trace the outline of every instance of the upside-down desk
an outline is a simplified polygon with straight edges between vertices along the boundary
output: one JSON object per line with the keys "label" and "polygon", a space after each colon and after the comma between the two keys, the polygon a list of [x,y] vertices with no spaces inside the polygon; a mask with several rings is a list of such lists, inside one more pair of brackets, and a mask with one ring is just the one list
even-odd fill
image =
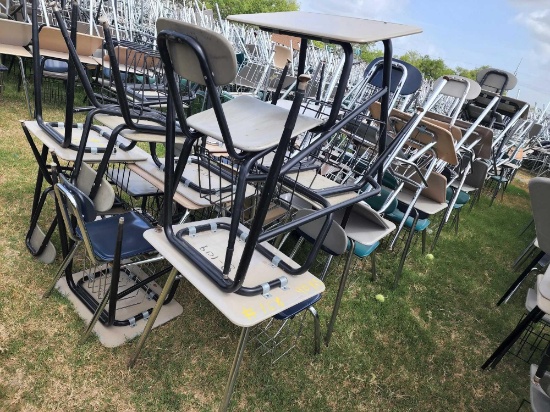
{"label": "upside-down desk", "polygon": [[[192,284],[232,323],[243,328],[229,376],[223,400],[220,408],[221,412],[227,410],[236,380],[239,368],[243,355],[250,328],[271,317],[318,294],[323,292],[325,288],[323,282],[308,272],[297,276],[287,275],[288,283],[285,288],[275,288],[270,291],[269,295],[243,296],[233,293],[226,293],[222,291],[190,261],[182,257],[181,253],[169,242],[162,229],[153,229],[145,232],[144,236],[168,262],[172,264],[174,268],[168,278],[154,310],[141,337],[135,354],[130,361],[130,366],[134,363],[143,345],[161,307],[165,296],[168,292],[178,272]],[[271,280],[276,269],[268,259],[257,254],[252,261],[252,266],[256,269],[246,277],[245,285],[259,284]],[[221,230],[210,235],[206,245],[200,248],[202,254],[214,260],[219,255],[223,256],[224,247],[223,234]],[[267,248],[291,265],[293,261],[268,244],[264,244]],[[197,225],[193,222],[173,227],[175,232],[183,228]],[[244,242],[237,242],[236,249],[242,253]],[[207,224],[213,222],[220,222],[219,218],[200,222]],[[223,218],[225,222],[230,222],[230,218]]]}

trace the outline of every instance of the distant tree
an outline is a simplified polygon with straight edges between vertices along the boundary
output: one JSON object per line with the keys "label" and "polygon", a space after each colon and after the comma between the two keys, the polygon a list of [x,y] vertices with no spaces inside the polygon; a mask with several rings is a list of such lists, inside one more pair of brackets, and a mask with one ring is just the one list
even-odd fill
{"label": "distant tree", "polygon": [[409,63],[418,68],[422,73],[425,78],[432,79],[436,79],[444,75],[455,74],[455,71],[446,65],[442,58],[434,59],[427,55],[422,55],[415,51],[409,51],[400,57],[400,59]]}
{"label": "distant tree", "polygon": [[207,6],[215,11],[215,5],[218,4],[222,18],[224,18],[232,14],[244,14],[268,12],[291,11],[299,10],[299,3],[295,0],[209,0],[205,2]]}
{"label": "distant tree", "polygon": [[366,62],[370,62],[375,59],[384,55],[383,51],[379,49],[376,49],[374,44],[372,43],[368,43],[360,46],[359,51],[360,49],[360,58]]}
{"label": "distant tree", "polygon": [[476,81],[477,73],[482,70],[491,67],[486,65],[485,65],[471,70],[460,67],[456,67],[455,72],[458,75],[469,78]]}

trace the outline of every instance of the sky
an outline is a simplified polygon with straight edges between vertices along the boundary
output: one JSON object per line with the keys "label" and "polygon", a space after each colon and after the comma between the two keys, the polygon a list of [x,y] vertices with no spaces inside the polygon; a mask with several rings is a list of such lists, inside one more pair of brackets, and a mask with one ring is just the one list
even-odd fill
{"label": "sky", "polygon": [[516,97],[540,108],[550,102],[550,0],[460,0],[456,1],[442,0],[300,0],[300,10],[415,25],[423,29],[423,33],[393,40],[394,55],[400,55],[410,50],[435,58],[442,58],[449,67],[454,68],[458,66],[470,69],[486,65],[514,73],[517,69],[518,85],[508,94],[512,97]]}

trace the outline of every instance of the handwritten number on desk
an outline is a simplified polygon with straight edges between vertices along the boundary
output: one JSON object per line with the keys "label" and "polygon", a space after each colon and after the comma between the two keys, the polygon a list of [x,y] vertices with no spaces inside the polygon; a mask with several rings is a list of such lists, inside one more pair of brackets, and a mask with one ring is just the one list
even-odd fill
{"label": "handwritten number on desk", "polygon": [[243,315],[249,319],[255,318],[256,316],[256,312],[251,308],[243,308],[242,313]]}
{"label": "handwritten number on desk", "polygon": [[[274,297],[260,302],[253,307],[243,307],[242,313],[246,318],[251,319],[255,318],[258,312],[271,315],[278,313],[278,312],[286,307],[283,301],[278,295]],[[300,293],[304,293],[321,291],[323,288],[323,283],[318,279],[312,279],[293,287],[294,290]]]}
{"label": "handwritten number on desk", "polygon": [[308,281],[308,282],[300,284],[294,288],[296,290],[301,293],[305,293],[311,291],[311,290],[315,291],[322,290],[323,284],[319,279],[312,279]]}

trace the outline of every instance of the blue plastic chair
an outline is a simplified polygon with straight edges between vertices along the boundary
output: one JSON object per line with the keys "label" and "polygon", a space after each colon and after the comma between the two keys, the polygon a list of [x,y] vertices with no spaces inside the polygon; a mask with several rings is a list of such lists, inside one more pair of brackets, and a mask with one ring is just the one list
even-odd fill
{"label": "blue plastic chair", "polygon": [[[66,273],[67,283],[72,292],[81,300],[90,311],[95,312],[94,316],[84,336],[89,334],[98,320],[107,326],[124,326],[133,324],[137,320],[148,317],[149,312],[136,314],[132,319],[116,320],[117,301],[145,286],[168,271],[166,269],[143,280],[137,279],[133,285],[122,291],[118,290],[121,268],[125,268],[121,261],[152,253],[156,253],[155,249],[144,239],[143,233],[152,228],[151,224],[140,215],[133,211],[97,220],[97,214],[90,198],[60,175],[62,182],[54,184],[54,189],[58,206],[59,220],[64,222],[67,235],[72,242],[72,246],[57,272],[49,289],[45,292],[44,297],[48,297],[59,279],[70,265],[79,247],[84,244],[88,256],[93,266],[109,264],[113,267],[109,270],[102,270],[97,275],[105,277],[110,272],[111,280],[109,289],[100,303],[91,295],[86,290],[81,284],[83,280],[75,282],[71,273]],[[132,260],[132,266],[140,263]],[[103,311],[109,303],[107,312]]]}

